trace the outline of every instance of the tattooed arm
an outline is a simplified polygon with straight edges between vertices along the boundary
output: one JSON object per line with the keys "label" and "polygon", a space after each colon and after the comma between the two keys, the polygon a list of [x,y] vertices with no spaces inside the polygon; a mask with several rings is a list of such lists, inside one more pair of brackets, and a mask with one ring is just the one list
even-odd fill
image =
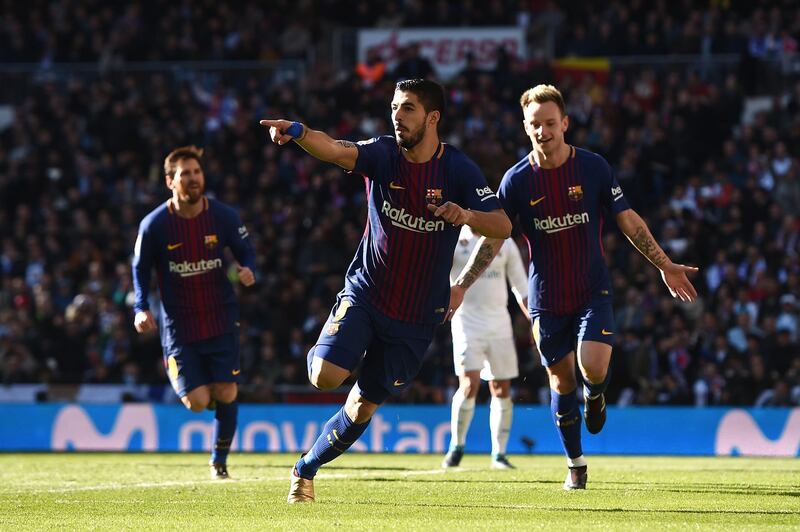
{"label": "tattooed arm", "polygon": [[292,135],[292,125],[298,123],[285,120],[261,120],[259,124],[269,128],[271,138],[276,144],[283,145],[293,140],[308,153],[318,159],[335,164],[347,170],[353,170],[358,156],[358,150],[355,143],[345,140],[335,140],[324,132],[311,129],[303,124],[296,137]]}
{"label": "tattooed arm", "polygon": [[666,254],[655,240],[643,219],[632,209],[628,209],[617,214],[617,224],[636,249],[650,261],[655,266],[660,269],[670,261]]}
{"label": "tattooed arm", "polygon": [[687,277],[687,273],[697,272],[698,268],[673,263],[655,240],[643,219],[632,209],[627,209],[616,215],[618,225],[635,248],[660,270],[662,279],[669,290],[671,295],[685,301],[693,301],[697,296],[697,292]]}
{"label": "tattooed arm", "polygon": [[504,239],[498,239],[481,237],[478,241],[474,250],[468,261],[451,287],[451,297],[446,320],[450,320],[463,301],[464,295],[466,291],[484,271],[498,253],[503,245]]}

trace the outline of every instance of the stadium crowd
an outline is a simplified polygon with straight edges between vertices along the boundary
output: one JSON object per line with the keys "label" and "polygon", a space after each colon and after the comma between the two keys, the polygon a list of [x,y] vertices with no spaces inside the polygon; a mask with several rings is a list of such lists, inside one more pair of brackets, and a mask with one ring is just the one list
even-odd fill
{"label": "stadium crowd", "polygon": [[[733,70],[692,63],[658,64],[571,76],[545,61],[523,61],[502,52],[494,71],[479,71],[470,65],[446,84],[449,100],[442,135],[477,161],[492,185],[531,147],[522,130],[518,96],[530,84],[555,81],[565,94],[572,126],[566,140],[604,155],[614,167],[623,190],[674,260],[699,266],[697,303],[687,305],[671,299],[653,270],[612,225],[603,242],[614,280],[618,334],[609,399],[620,404],[666,404],[787,406],[800,404],[800,83],[785,77],[752,113],[746,98],[764,89],[750,76],[768,56],[796,53],[800,13],[777,3],[758,3],[745,13],[727,9],[723,0],[701,9],[683,9],[692,2],[609,2],[578,9],[578,3],[531,2],[476,2],[456,12],[453,2],[442,1],[422,15],[423,2],[355,3],[324,21],[309,2],[287,3],[268,16],[254,1],[235,11],[222,3],[133,2],[121,14],[96,2],[33,2],[23,10],[7,2],[0,25],[0,62],[100,62],[109,68],[93,75],[32,76],[6,88],[0,127],[0,383],[123,383],[166,382],[157,336],[137,337],[132,326],[130,260],[139,219],[167,196],[162,173],[163,156],[175,146],[193,143],[204,147],[207,191],[239,209],[257,248],[259,282],[255,288],[241,291],[243,401],[284,400],[281,389],[307,387],[305,354],[316,339],[361,236],[366,215],[363,182],[332,166],[318,163],[295,146],[280,149],[268,142],[257,120],[268,115],[300,119],[339,138],[357,140],[389,132],[388,105],[397,78],[435,74],[430,64],[410,47],[397,67],[366,77],[364,71],[340,72],[312,53],[326,24],[399,26],[489,24],[559,27],[558,50],[565,55],[626,54],[651,46],[649,53],[743,54]],[[164,71],[143,73],[112,67],[133,60],[272,59],[303,59],[307,76],[292,80],[260,71]],[[401,400],[446,403],[455,387],[448,326],[441,326],[419,378]],[[538,402],[548,383],[530,341],[526,318],[515,312],[521,375],[513,385],[516,402]],[[660,33],[648,28],[657,19]]]}

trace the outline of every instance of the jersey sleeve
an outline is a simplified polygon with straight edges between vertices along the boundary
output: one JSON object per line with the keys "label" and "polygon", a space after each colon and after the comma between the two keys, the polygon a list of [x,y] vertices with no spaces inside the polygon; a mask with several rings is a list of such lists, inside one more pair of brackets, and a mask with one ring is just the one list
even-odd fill
{"label": "jersey sleeve", "polygon": [[608,163],[603,159],[601,159],[601,165],[602,169],[601,174],[603,178],[603,184],[600,193],[600,200],[603,206],[615,215],[623,211],[631,208],[627,201],[612,169]]}
{"label": "jersey sleeve", "polygon": [[455,169],[455,173],[462,185],[460,197],[460,206],[472,210],[487,212],[500,209],[500,204],[495,193],[489,186],[484,175],[475,163],[465,157]]}
{"label": "jersey sleeve", "polygon": [[229,246],[235,258],[242,266],[246,267],[255,272],[256,262],[255,254],[250,237],[249,232],[236,211],[231,209],[229,215],[230,222],[227,227],[229,232],[228,238]]}
{"label": "jersey sleeve", "polygon": [[386,161],[388,157],[388,147],[386,141],[386,137],[374,137],[374,138],[362,141],[356,143],[358,154],[354,168],[351,172],[361,174],[370,179],[374,178],[381,163]]}
{"label": "jersey sleeve", "polygon": [[155,241],[152,233],[151,220],[146,217],[140,224],[138,233],[134,249],[134,254],[132,264],[132,272],[135,300],[133,308],[135,313],[149,310],[149,304],[148,300],[154,256]]}
{"label": "jersey sleeve", "polygon": [[502,207],[511,221],[514,222],[518,214],[518,210],[514,201],[515,200],[512,188],[512,181],[511,177],[513,174],[507,172],[504,176],[499,186],[497,196]]}
{"label": "jersey sleeve", "polygon": [[515,296],[521,301],[526,298],[528,293],[527,278],[524,268],[522,258],[519,249],[513,239],[508,239],[504,242],[503,246],[507,251],[506,274]]}

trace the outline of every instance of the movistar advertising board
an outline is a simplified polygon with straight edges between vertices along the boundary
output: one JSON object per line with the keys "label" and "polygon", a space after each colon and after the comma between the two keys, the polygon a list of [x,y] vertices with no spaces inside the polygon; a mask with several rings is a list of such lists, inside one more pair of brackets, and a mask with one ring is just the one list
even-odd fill
{"label": "movistar advertising board", "polygon": [[[213,413],[194,414],[177,405],[143,404],[104,405],[60,404],[0,404],[0,451],[208,451],[212,444]],[[584,433],[584,450],[591,454],[799,456],[800,452],[800,409],[646,408],[609,408],[608,420],[602,432],[594,437]],[[241,405],[234,449],[249,452],[301,451],[309,448],[319,433],[322,424],[337,410],[338,406]],[[394,452],[443,453],[449,444],[449,406],[387,406],[380,409],[360,441],[352,449],[364,452]],[[561,446],[547,407],[518,405],[515,409],[508,453],[561,453]],[[488,408],[477,407],[467,442],[468,452],[490,452]]]}

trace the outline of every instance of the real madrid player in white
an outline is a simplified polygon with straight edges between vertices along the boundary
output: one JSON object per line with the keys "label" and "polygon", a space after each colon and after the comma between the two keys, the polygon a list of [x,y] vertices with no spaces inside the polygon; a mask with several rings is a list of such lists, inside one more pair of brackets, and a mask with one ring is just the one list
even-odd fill
{"label": "real madrid player in white", "polygon": [[[445,468],[458,466],[463,456],[467,434],[473,417],[481,378],[489,382],[491,397],[489,418],[492,447],[492,468],[501,469],[513,468],[505,456],[513,414],[513,406],[510,394],[510,380],[518,376],[518,365],[510,315],[507,309],[508,299],[507,280],[523,312],[527,317],[527,280],[520,252],[512,239],[495,241],[500,248],[495,258],[463,295],[463,302],[453,316],[451,324],[455,373],[459,376],[459,387],[452,399],[450,448],[442,464]],[[480,237],[467,226],[463,226],[455,252],[451,274],[454,292],[465,289],[463,283],[456,283],[469,260]],[[454,298],[462,295],[454,293]]]}

